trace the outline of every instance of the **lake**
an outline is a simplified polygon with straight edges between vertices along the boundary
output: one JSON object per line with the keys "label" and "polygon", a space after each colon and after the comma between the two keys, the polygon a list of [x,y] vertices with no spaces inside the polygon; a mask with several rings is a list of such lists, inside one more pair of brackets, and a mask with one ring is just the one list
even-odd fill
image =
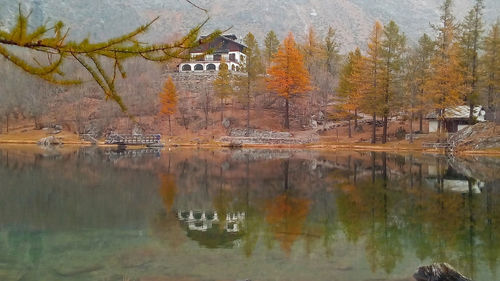
{"label": "lake", "polygon": [[79,280],[123,281],[208,280],[409,280],[418,266],[435,262],[448,262],[461,272],[477,281],[500,280],[500,158],[476,157],[454,158],[438,155],[340,151],[330,152],[307,150],[146,149],[125,151],[87,147],[80,148],[42,149],[28,146],[24,148],[0,147],[0,280]]}

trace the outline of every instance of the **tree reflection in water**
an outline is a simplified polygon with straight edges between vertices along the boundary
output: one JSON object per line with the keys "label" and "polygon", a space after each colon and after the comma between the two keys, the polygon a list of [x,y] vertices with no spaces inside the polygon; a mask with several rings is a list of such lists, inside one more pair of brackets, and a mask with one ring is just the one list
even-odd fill
{"label": "tree reflection in water", "polygon": [[[369,152],[346,152],[324,153],[305,151],[273,150],[210,151],[196,150],[179,150],[162,154],[159,159],[119,159],[113,162],[103,161],[107,155],[99,151],[79,151],[54,158],[0,149],[0,177],[2,181],[0,203],[0,260],[12,260],[12,251],[28,251],[25,257],[15,259],[16,263],[38,267],[50,252],[43,237],[45,229],[53,232],[94,228],[139,228],[146,222],[152,238],[168,252],[183,253],[195,243],[197,251],[220,249],[233,250],[246,259],[280,249],[284,262],[302,254],[304,262],[321,254],[325,257],[321,262],[332,265],[348,244],[361,249],[371,271],[390,275],[401,270],[397,268],[403,260],[416,259],[412,264],[446,261],[473,278],[488,270],[495,277],[499,268],[500,242],[500,201],[499,178],[491,178],[499,172],[482,171],[476,179],[474,169],[456,166],[459,160],[451,161],[441,156],[409,155]],[[488,161],[481,169],[499,170],[500,164],[491,159],[477,158],[476,162]],[[457,171],[472,171],[466,175]]]}

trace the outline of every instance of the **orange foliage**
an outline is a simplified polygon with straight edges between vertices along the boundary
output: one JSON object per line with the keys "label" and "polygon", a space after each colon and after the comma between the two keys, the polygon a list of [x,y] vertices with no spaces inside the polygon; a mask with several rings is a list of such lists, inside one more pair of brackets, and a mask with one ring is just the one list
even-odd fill
{"label": "orange foliage", "polygon": [[292,33],[290,33],[285,39],[282,45],[279,46],[278,52],[274,57],[272,61],[272,66],[267,70],[270,77],[267,82],[268,89],[275,92],[286,99],[290,99],[293,95],[307,92],[310,88],[310,81],[309,74],[304,65],[303,57],[297,47]]}
{"label": "orange foliage", "polygon": [[267,210],[266,221],[271,226],[271,230],[274,232],[276,239],[281,241],[281,247],[288,255],[291,251],[291,248],[296,239],[301,235],[303,226],[308,214],[310,201],[302,198],[292,198],[287,194],[283,194],[267,204]]}
{"label": "orange foliage", "polygon": [[176,88],[173,82],[172,77],[169,76],[168,80],[166,81],[162,91],[159,95],[161,107],[160,112],[162,114],[169,116],[175,113],[177,104],[177,93]]}

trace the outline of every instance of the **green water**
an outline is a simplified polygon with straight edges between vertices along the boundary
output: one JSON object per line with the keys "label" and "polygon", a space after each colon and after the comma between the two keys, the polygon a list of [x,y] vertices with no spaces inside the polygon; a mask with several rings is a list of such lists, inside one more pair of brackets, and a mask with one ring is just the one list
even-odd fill
{"label": "green water", "polygon": [[207,150],[187,149],[134,151],[127,153],[89,148],[68,151],[0,148],[0,280],[108,280],[113,281],[136,280],[255,280],[409,280],[418,266],[435,262],[448,262],[460,271],[478,281],[500,280],[500,159],[480,157],[457,159],[427,155],[398,155],[387,153],[272,150]]}

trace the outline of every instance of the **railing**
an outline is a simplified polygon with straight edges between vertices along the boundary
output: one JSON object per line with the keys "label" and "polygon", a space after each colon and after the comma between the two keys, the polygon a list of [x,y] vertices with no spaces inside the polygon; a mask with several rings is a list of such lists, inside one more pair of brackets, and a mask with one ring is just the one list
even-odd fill
{"label": "railing", "polygon": [[146,135],[128,135],[110,134],[106,139],[105,143],[107,144],[130,145],[147,145],[160,144],[161,136],[160,134]]}

